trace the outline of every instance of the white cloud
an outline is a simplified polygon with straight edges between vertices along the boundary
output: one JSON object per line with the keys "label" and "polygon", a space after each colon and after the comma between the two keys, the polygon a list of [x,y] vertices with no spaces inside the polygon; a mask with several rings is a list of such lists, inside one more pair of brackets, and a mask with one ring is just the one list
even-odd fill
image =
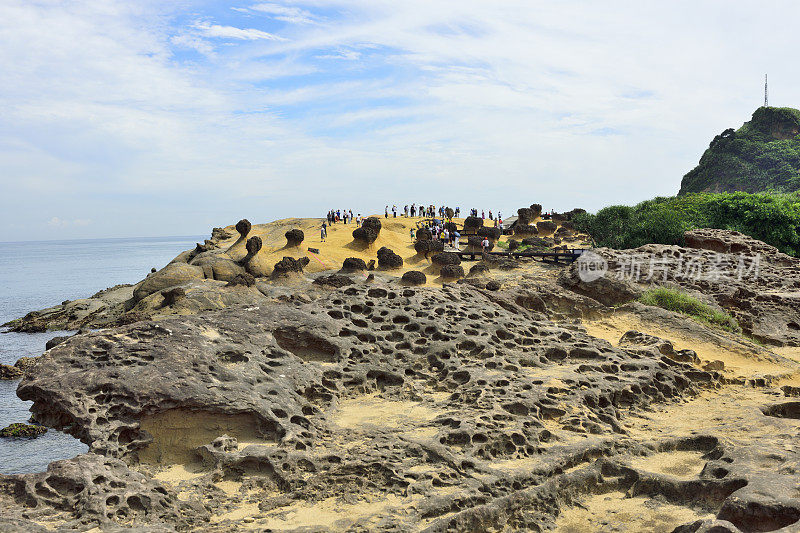
{"label": "white cloud", "polygon": [[247,40],[253,41],[258,40],[271,40],[276,41],[285,40],[284,38],[261,30],[250,28],[239,28],[231,26],[225,26],[203,22],[196,22],[193,27],[198,30],[204,35],[208,37]]}
{"label": "white cloud", "polygon": [[[666,3],[565,1],[329,0],[267,3],[260,10],[199,12],[163,1],[3,0],[0,11],[0,227],[40,228],[55,214],[63,235],[84,236],[194,234],[246,216],[253,220],[315,215],[345,205],[364,213],[390,203],[449,202],[507,212],[536,201],[549,208],[596,207],[676,193],[682,174],[691,168],[714,135],[747,119],[760,101],[764,72],[769,70],[774,104],[798,106],[793,91],[800,81],[790,50],[800,5],[777,0],[769,11],[751,0],[729,3],[722,12],[714,0],[678,0]],[[291,22],[275,34],[275,20]],[[95,223],[80,227],[87,212]]]}
{"label": "white cloud", "polygon": [[315,24],[317,20],[309,11],[296,7],[282,5],[274,3],[261,3],[250,6],[250,10],[263,13],[270,15],[275,19],[294,24]]}

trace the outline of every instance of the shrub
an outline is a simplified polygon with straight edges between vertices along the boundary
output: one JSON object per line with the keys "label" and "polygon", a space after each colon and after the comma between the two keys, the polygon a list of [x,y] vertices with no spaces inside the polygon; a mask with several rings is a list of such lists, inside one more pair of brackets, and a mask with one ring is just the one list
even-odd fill
{"label": "shrub", "polygon": [[657,287],[646,291],[638,300],[645,305],[658,307],[686,315],[730,332],[740,333],[741,329],[736,320],[727,313],[715,309],[681,291],[664,287]]}
{"label": "shrub", "polygon": [[684,245],[683,232],[697,228],[711,228],[735,230],[763,241],[790,255],[800,256],[800,195],[763,193],[753,194],[738,192],[734,193],[708,193],[688,194],[675,197],[660,197],[645,201],[635,206],[620,205],[603,208],[595,214],[580,213],[575,216],[573,221],[577,230],[589,234],[598,246],[621,249],[634,248],[650,243]]}

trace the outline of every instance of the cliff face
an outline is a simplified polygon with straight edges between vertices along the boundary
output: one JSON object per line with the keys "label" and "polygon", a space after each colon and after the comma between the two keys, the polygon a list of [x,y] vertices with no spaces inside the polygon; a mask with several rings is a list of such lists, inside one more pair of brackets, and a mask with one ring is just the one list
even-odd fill
{"label": "cliff face", "polygon": [[749,193],[768,191],[788,192],[800,190],[800,110],[788,108],[761,107],[755,111],[750,121],[737,130],[728,129],[715,137],[701,158],[699,165],[684,176],[679,194],[698,192],[725,192],[744,191]]}

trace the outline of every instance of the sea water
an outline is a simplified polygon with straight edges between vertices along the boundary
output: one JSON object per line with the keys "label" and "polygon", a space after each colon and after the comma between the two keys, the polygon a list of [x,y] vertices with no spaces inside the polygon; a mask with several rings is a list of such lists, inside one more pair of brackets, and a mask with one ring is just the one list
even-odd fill
{"label": "sea water", "polygon": [[[58,305],[63,301],[89,297],[100,290],[122,283],[135,283],[145,277],[152,267],[161,268],[182,251],[190,248],[207,237],[188,237],[140,238],[0,243],[0,324],[22,316],[31,311]],[[44,436],[34,439],[16,439],[0,438],[0,474],[42,472],[50,462],[75,456],[86,451],[87,446],[69,435],[50,429]],[[0,363],[12,365],[21,357],[41,355],[48,339],[68,332],[27,333],[10,333],[0,332]],[[11,381],[0,380],[0,428],[15,422],[27,422],[30,416],[29,409],[32,402],[22,401],[15,395],[19,380]]]}

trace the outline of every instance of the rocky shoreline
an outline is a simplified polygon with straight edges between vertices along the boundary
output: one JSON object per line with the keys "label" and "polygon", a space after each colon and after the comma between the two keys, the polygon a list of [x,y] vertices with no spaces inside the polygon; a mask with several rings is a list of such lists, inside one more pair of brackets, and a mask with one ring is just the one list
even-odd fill
{"label": "rocky shoreline", "polygon": [[[429,249],[393,240],[387,223],[368,244],[355,234],[342,237],[346,262],[316,265],[285,225],[217,229],[209,240],[136,285],[116,286],[91,298],[35,313],[11,324],[20,331],[48,328],[89,328],[54,343],[24,374],[17,395],[32,402],[33,421],[71,433],[91,448],[88,454],[51,464],[46,473],[0,476],[0,530],[11,531],[137,527],[147,531],[314,530],[352,531],[601,530],[611,524],[624,524],[622,531],[795,531],[800,517],[796,479],[800,410],[800,261],[741,234],[717,230],[696,230],[686,235],[686,247],[651,245],[635,250],[595,250],[605,266],[600,276],[587,282],[578,262],[567,268],[520,260],[485,260],[466,277],[441,275],[450,259],[433,260]],[[684,315],[638,303],[637,298],[652,286],[676,287],[735,317],[743,333],[727,332]],[[674,261],[733,274],[742,264],[746,275],[690,276],[684,271],[633,278],[626,269],[642,257],[672,267]],[[426,273],[421,285],[414,285],[407,272]],[[362,270],[371,258],[379,260],[374,270]]]}

